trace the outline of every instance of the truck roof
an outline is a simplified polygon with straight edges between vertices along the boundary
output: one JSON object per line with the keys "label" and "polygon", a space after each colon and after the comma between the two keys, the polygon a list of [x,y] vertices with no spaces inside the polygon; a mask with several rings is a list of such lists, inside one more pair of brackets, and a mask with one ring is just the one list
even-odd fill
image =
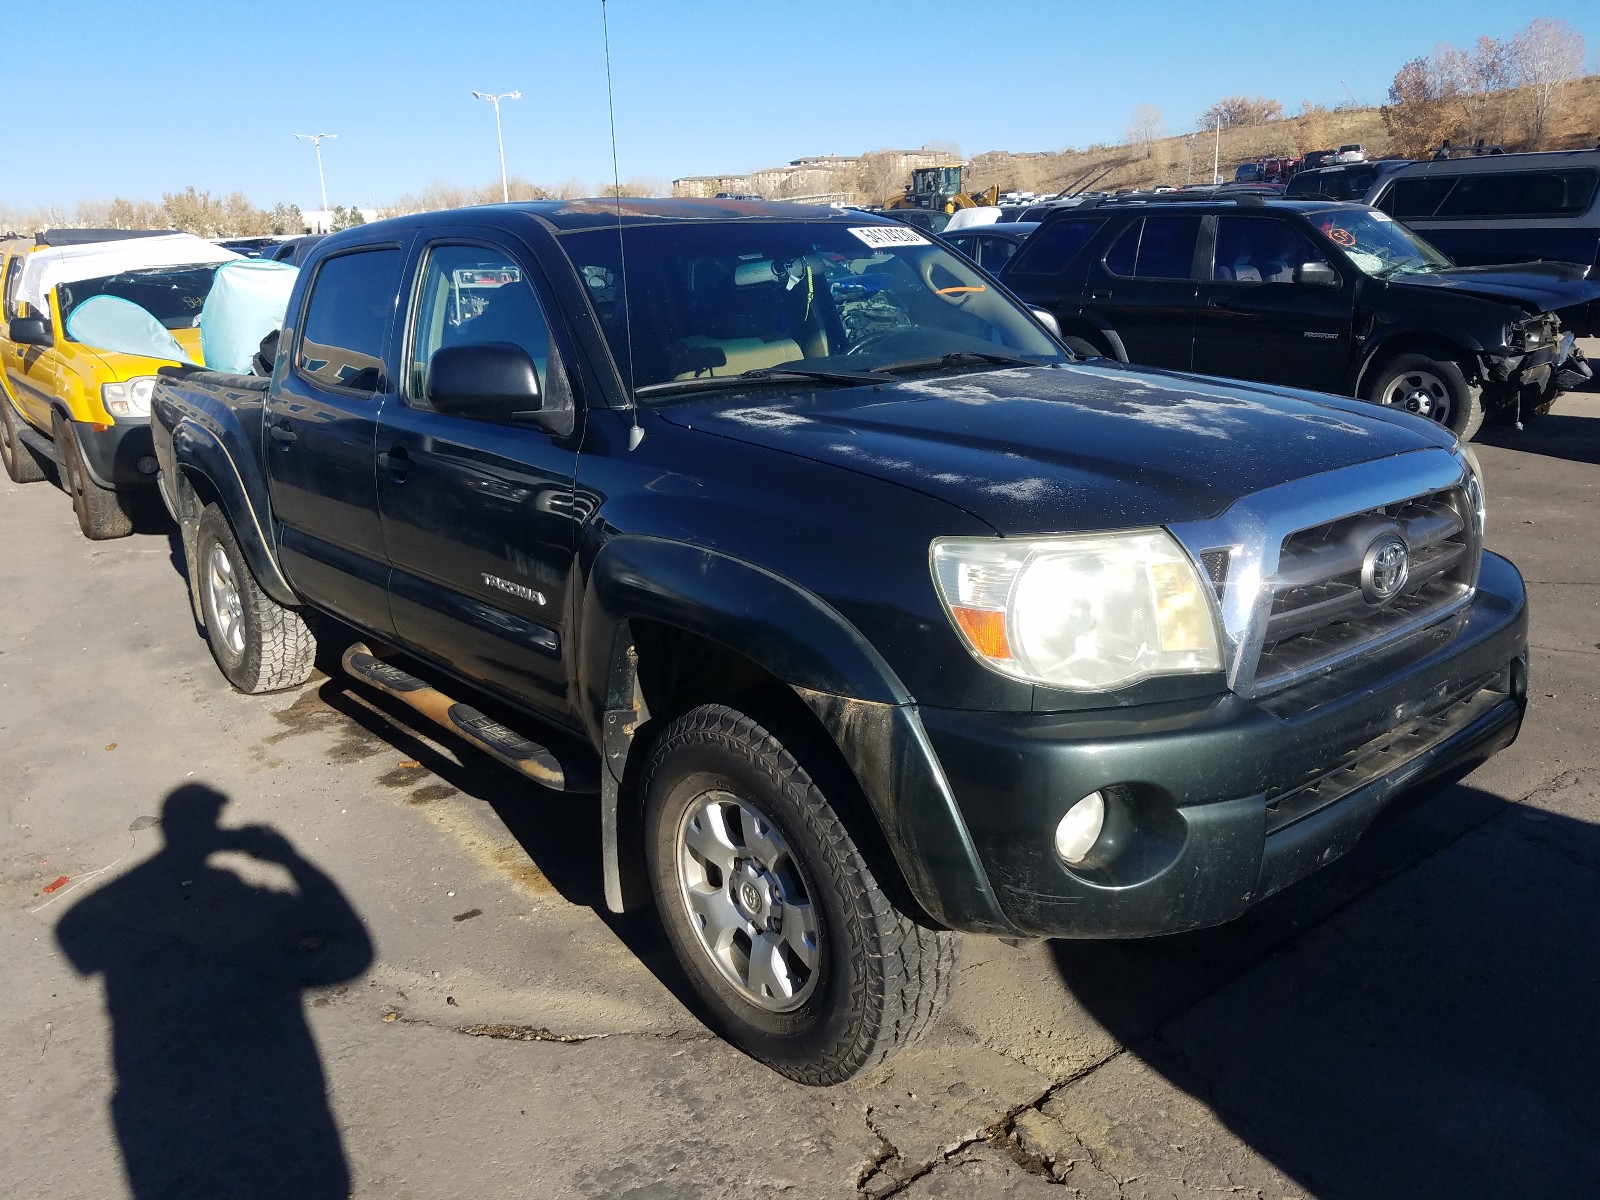
{"label": "truck roof", "polygon": [[[848,220],[854,223],[893,223],[890,219],[858,210],[839,210],[826,206],[773,201],[684,198],[588,198],[582,199],[516,202],[413,215],[375,223],[387,227],[427,226],[459,219],[463,212],[480,217],[499,217],[523,214],[535,217],[560,232],[597,228],[614,228],[618,222],[633,225],[703,220],[724,221],[741,219],[828,220]],[[374,226],[369,225],[356,227],[367,231]]]}

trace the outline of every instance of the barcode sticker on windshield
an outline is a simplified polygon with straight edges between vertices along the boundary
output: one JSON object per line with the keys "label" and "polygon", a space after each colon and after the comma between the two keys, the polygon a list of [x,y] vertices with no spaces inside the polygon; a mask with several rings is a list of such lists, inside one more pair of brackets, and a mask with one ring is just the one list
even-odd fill
{"label": "barcode sticker on windshield", "polygon": [[1372,210],[1370,215],[1374,221],[1385,222],[1392,221],[1390,215],[1380,210]]}
{"label": "barcode sticker on windshield", "polygon": [[929,245],[929,239],[916,230],[905,226],[886,226],[850,227],[849,232],[866,245],[875,249],[911,245]]}

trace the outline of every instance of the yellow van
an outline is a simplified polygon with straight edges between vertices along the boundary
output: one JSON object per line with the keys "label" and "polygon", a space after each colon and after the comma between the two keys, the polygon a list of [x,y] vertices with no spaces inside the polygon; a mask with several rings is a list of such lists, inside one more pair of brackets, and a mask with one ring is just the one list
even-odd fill
{"label": "yellow van", "polygon": [[0,287],[5,317],[0,339],[0,460],[14,483],[44,479],[46,462],[55,463],[85,536],[97,540],[130,534],[139,494],[153,487],[158,469],[149,441],[149,401],[157,369],[175,360],[119,352],[85,344],[73,337],[67,324],[77,305],[94,296],[112,296],[138,304],[165,326],[191,361],[201,362],[198,319],[218,264],[239,257],[197,237],[160,231],[145,236],[123,231],[65,230],[0,244]]}

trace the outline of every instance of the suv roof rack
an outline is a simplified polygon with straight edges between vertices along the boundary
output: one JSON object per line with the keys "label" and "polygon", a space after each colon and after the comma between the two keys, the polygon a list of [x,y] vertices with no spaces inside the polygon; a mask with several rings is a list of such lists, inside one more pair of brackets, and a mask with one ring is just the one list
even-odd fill
{"label": "suv roof rack", "polygon": [[1070,211],[1075,211],[1103,207],[1145,204],[1194,203],[1224,203],[1229,202],[1244,206],[1265,206],[1268,200],[1282,198],[1276,193],[1249,192],[1219,195],[1213,192],[1169,193],[1099,197],[1087,199]]}

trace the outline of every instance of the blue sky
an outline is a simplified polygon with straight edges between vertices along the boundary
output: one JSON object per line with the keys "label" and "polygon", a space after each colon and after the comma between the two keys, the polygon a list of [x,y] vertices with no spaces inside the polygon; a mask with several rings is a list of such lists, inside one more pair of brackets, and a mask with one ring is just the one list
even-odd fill
{"label": "blue sky", "polygon": [[[1380,103],[1397,66],[1444,40],[1466,45],[1482,33],[1506,38],[1537,15],[1564,18],[1587,38],[1591,71],[1600,45],[1600,2],[1500,0],[1276,0],[1098,0],[609,0],[621,176],[660,177],[745,170],[805,155],[954,142],[968,155],[990,149],[1053,150],[1121,139],[1134,105],[1156,104],[1171,131],[1191,128],[1196,114],[1221,95],[1271,95],[1293,112],[1304,98],[1333,106],[1350,90],[1361,102]],[[0,176],[0,208],[122,196],[151,199],[190,184],[217,193],[242,190],[258,204],[318,205],[314,154],[295,132],[338,132],[324,148],[330,203],[381,203],[438,179],[470,186],[498,178],[492,109],[469,92],[522,90],[503,110],[508,169],[538,182],[595,185],[611,177],[599,0],[269,0],[59,0],[20,25],[1,77],[13,121],[28,115],[30,150]]]}

